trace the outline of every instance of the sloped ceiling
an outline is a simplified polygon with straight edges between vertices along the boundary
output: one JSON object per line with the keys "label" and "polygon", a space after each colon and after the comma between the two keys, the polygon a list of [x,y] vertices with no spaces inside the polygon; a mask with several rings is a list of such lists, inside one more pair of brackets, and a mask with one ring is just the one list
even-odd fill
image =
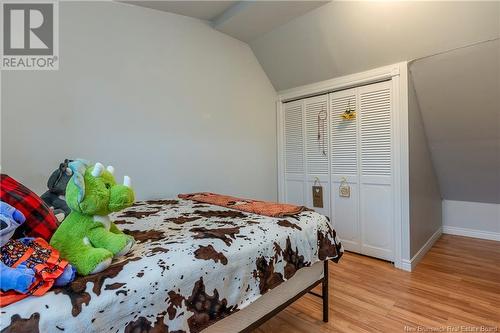
{"label": "sloped ceiling", "polygon": [[365,2],[333,1],[291,21],[249,43],[277,91],[357,72],[401,61],[415,59],[470,44],[498,37],[500,22],[500,2],[398,2]]}
{"label": "sloped ceiling", "polygon": [[146,0],[133,0],[131,1],[121,1],[130,4],[145,7],[157,10],[169,12],[185,16],[189,16],[203,20],[210,21],[223,14],[227,10],[239,1],[176,1]]}
{"label": "sloped ceiling", "polygon": [[496,40],[415,61],[410,66],[410,72],[417,95],[430,149],[432,154],[433,162],[439,180],[442,196],[449,200],[472,201],[490,203],[500,203],[500,42]]}
{"label": "sloped ceiling", "polygon": [[324,0],[288,1],[270,1],[268,0],[262,1],[176,1],[156,0],[152,1],[146,0],[119,0],[123,2],[130,4],[192,17],[208,21],[215,29],[247,43],[257,38],[279,26],[295,18],[329,2]]}
{"label": "sloped ceiling", "polygon": [[280,26],[293,19],[327,3],[329,1],[269,1],[240,1],[225,12],[213,21],[214,28],[247,43]]}

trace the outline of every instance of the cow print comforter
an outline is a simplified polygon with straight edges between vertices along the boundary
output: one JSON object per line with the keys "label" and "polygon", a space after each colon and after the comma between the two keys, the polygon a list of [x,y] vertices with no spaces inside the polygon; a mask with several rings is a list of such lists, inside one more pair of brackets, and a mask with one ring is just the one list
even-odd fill
{"label": "cow print comforter", "polygon": [[280,219],[267,217],[185,200],[156,200],[138,202],[132,207],[113,216],[116,224],[126,232],[134,236],[137,242],[131,253],[113,263],[111,267],[101,273],[78,278],[69,286],[53,290],[41,297],[30,297],[1,309],[0,332],[159,332],[168,333],[199,332],[210,325],[244,308],[271,289],[291,278],[299,268],[310,266],[318,261],[332,258],[338,261],[343,251],[327,218],[312,211],[302,212],[298,216]]}

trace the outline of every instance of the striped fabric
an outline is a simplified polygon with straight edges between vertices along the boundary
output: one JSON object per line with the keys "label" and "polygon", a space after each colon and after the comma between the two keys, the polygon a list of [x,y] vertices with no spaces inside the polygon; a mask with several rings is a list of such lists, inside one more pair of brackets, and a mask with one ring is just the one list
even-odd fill
{"label": "striped fabric", "polygon": [[42,238],[48,241],[57,228],[57,220],[50,208],[42,201],[40,197],[26,187],[7,175],[1,173],[0,184],[0,199],[14,207],[23,213],[26,218],[26,222],[17,229],[13,237],[15,239],[26,237]]}

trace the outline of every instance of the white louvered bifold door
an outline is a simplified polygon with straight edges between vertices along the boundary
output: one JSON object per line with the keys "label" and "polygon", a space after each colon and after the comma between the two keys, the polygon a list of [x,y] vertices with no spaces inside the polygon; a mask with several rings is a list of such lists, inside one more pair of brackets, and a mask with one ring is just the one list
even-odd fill
{"label": "white louvered bifold door", "polygon": [[305,190],[305,158],[304,154],[305,150],[304,131],[304,100],[299,100],[294,102],[284,103],[283,108],[284,136],[284,151],[285,187],[284,191],[285,195],[285,202],[301,205],[306,205]]}
{"label": "white louvered bifold door", "polygon": [[361,253],[388,260],[393,260],[393,186],[393,178],[392,116],[391,93],[391,82],[382,82],[358,88],[358,102],[359,106],[358,121],[360,160],[360,203]]}
{"label": "white louvered bifold door", "polygon": [[[281,118],[283,122],[284,201],[309,207],[324,215],[329,216],[345,249],[387,260],[394,260],[394,191],[393,187],[394,167],[394,147],[392,92],[392,81],[387,81],[308,98],[283,104]],[[323,208],[313,207],[312,187],[317,178],[323,188]],[[343,119],[342,115],[348,108],[356,112],[356,118],[349,120]],[[350,187],[350,197],[340,196],[340,186],[344,183]]]}
{"label": "white louvered bifold door", "polygon": [[[358,111],[357,100],[357,89],[349,89],[330,94],[330,116],[331,158],[331,185],[332,195],[331,199],[332,211],[332,220],[343,245],[346,250],[357,252],[361,252],[361,246],[360,229],[358,215],[359,208],[358,155],[358,138],[357,120],[346,120],[341,117],[348,107],[355,111]],[[351,193],[350,197],[340,197],[339,188],[343,179],[345,179],[351,188]]]}
{"label": "white louvered bifold door", "polygon": [[[328,94],[309,98],[304,100],[305,140],[306,181],[306,205],[319,213],[330,217],[330,200],[329,153],[328,112]],[[323,207],[315,207],[313,204],[312,190],[315,180],[318,180],[323,192]]]}

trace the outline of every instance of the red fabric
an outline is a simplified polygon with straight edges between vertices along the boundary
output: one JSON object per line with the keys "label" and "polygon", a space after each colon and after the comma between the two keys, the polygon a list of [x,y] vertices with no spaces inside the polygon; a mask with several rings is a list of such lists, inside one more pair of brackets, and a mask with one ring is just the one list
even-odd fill
{"label": "red fabric", "polygon": [[26,222],[17,229],[12,239],[27,237],[42,238],[49,241],[51,237],[57,228],[57,220],[52,211],[42,200],[40,197],[26,187],[7,175],[1,173],[0,184],[0,199],[14,207],[22,212],[26,218]]}
{"label": "red fabric", "polygon": [[37,238],[25,244],[17,240],[11,240],[2,247],[2,261],[7,265],[14,268],[24,262],[28,268],[35,270],[35,280],[29,289],[28,293],[22,294],[12,290],[6,292],[0,291],[0,307],[9,305],[31,295],[36,296],[40,296],[46,293],[53,285],[56,279],[63,274],[68,262],[60,257],[58,251],[53,248],[43,239]]}
{"label": "red fabric", "polygon": [[177,196],[182,199],[186,199],[195,201],[224,207],[241,211],[272,217],[278,217],[293,216],[303,211],[308,210],[307,207],[288,204],[284,204],[264,201],[245,199],[224,195],[207,192],[200,192],[202,193],[180,194]]}

